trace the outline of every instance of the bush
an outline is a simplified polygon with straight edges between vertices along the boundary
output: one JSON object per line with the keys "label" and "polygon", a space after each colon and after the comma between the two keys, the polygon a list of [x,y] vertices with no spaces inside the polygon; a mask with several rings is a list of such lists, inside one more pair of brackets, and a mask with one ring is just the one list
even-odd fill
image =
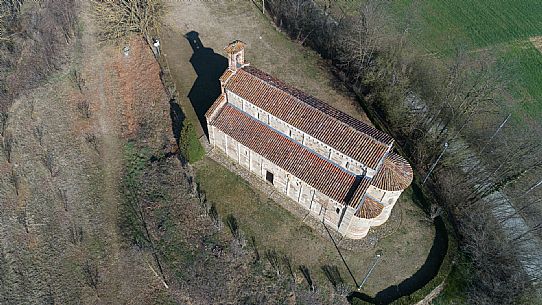
{"label": "bush", "polygon": [[122,181],[122,188],[124,200],[119,207],[118,223],[121,233],[128,243],[135,245],[141,248],[149,246],[149,237],[145,231],[144,222],[140,200],[140,194],[138,190],[141,188],[140,181],[141,177],[144,172],[148,159],[148,151],[138,148],[135,144],[130,142],[125,147],[125,161],[126,165],[125,174]]}
{"label": "bush", "polygon": [[104,40],[114,40],[125,36],[131,33],[140,33],[147,37],[150,29],[156,29],[160,23],[164,10],[163,4],[161,0],[93,0],[96,18],[100,27],[100,37]]}
{"label": "bush", "polygon": [[179,140],[179,147],[181,156],[185,162],[193,163],[202,159],[205,153],[204,149],[199,141],[194,127],[192,123],[187,120],[186,119],[182,128]]}

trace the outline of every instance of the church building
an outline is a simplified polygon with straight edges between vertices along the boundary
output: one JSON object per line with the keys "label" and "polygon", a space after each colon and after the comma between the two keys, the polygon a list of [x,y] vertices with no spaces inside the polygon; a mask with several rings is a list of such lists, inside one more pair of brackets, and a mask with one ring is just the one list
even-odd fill
{"label": "church building", "polygon": [[365,237],[371,227],[380,225],[387,221],[394,206],[400,195],[412,182],[413,174],[411,167],[405,159],[393,151],[394,141],[392,137],[267,74],[245,62],[244,54],[245,44],[237,39],[225,48],[230,65],[220,78],[222,93],[207,112],[206,117],[211,147],[221,151],[234,161],[258,177],[266,181],[288,197],[309,211],[315,217],[348,238],[359,239]]}

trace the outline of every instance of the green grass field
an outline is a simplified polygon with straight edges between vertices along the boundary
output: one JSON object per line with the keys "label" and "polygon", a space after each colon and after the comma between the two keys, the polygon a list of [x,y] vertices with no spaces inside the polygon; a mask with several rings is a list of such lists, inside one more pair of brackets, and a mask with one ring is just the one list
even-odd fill
{"label": "green grass field", "polygon": [[469,52],[478,52],[485,51],[495,56],[498,64],[503,66],[510,82],[508,91],[515,101],[514,106],[510,110],[542,122],[542,53],[534,47],[529,38],[542,35],[542,2],[537,0],[457,0],[453,1],[435,0],[420,1],[408,0],[393,1],[393,13],[403,22],[409,22],[413,31],[414,39],[429,53],[436,53],[438,57],[448,58],[458,46],[465,48]]}

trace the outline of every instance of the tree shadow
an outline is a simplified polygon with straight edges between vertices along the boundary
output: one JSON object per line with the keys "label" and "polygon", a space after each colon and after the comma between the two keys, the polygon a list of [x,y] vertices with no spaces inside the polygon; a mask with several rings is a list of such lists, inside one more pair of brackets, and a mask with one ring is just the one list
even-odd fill
{"label": "tree shadow", "polygon": [[409,295],[422,288],[436,276],[445,257],[448,249],[448,234],[444,223],[441,217],[437,217],[434,222],[436,232],[433,244],[426,260],[419,270],[410,277],[399,284],[391,286],[381,291],[373,298],[365,294],[356,291],[351,293],[348,297],[348,299],[351,303],[354,298],[357,298],[373,304],[388,304],[404,296]]}
{"label": "tree shadow", "polygon": [[173,135],[178,145],[183,122],[185,118],[185,116],[181,108],[175,99],[172,99],[169,101],[170,105],[170,115]]}
{"label": "tree shadow", "polygon": [[213,49],[205,47],[199,37],[199,32],[191,31],[184,35],[192,48],[193,52],[190,61],[197,75],[197,77],[188,95],[188,97],[194,109],[206,135],[208,135],[207,125],[204,115],[221,93],[221,88],[219,79],[222,74],[227,68],[227,58],[219,54],[215,53]]}

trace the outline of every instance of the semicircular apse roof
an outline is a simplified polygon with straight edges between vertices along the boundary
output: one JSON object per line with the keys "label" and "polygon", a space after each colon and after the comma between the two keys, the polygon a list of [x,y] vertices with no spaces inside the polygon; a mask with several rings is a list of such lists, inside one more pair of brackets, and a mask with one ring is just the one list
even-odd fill
{"label": "semicircular apse roof", "polygon": [[411,183],[413,179],[413,172],[411,167],[407,160],[406,160],[401,156],[391,152],[385,159],[381,168],[371,181],[371,185],[386,191],[401,191],[407,188]]}

